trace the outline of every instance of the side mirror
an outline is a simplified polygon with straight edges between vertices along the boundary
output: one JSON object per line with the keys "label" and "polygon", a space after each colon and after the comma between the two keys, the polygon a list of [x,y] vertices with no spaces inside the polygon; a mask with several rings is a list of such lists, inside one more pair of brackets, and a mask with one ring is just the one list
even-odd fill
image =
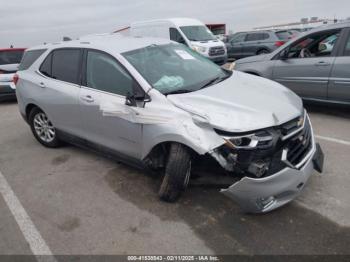
{"label": "side mirror", "polygon": [[187,45],[186,42],[182,36],[180,39],[179,37],[178,43],[182,44]]}
{"label": "side mirror", "polygon": [[137,92],[135,93],[127,92],[125,104],[126,105],[135,107],[141,103],[142,103],[142,106],[144,106],[146,102],[150,102],[151,101],[149,96],[144,92]]}
{"label": "side mirror", "polygon": [[283,50],[280,54],[280,59],[283,60],[287,60],[289,57],[289,49],[287,48]]}

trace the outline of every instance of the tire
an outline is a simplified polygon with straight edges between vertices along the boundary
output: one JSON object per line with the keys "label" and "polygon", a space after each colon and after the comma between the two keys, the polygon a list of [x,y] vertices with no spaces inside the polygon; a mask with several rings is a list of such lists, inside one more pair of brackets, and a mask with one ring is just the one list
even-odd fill
{"label": "tire", "polygon": [[55,148],[60,146],[61,144],[60,140],[58,139],[56,130],[47,116],[43,111],[38,108],[34,108],[30,111],[29,118],[29,123],[33,134],[36,139],[43,145],[50,148]]}
{"label": "tire", "polygon": [[162,183],[160,187],[159,194],[160,199],[167,202],[175,202],[186,188],[188,184],[190,178],[191,166],[191,158],[189,150],[183,145],[174,143],[170,147],[169,155],[165,170],[165,175],[163,179]]}
{"label": "tire", "polygon": [[261,55],[271,53],[269,51],[265,49],[262,49],[258,51],[257,54],[257,55]]}

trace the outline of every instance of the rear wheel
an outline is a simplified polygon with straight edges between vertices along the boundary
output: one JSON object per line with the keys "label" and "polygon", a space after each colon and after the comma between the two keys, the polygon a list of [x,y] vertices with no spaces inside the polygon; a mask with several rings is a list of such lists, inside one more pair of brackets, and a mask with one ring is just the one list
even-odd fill
{"label": "rear wheel", "polygon": [[191,156],[189,151],[184,145],[173,143],[170,147],[169,155],[165,171],[165,175],[159,191],[159,197],[163,200],[169,202],[173,202],[177,200],[180,196],[182,192],[186,189],[189,182],[191,171]]}
{"label": "rear wheel", "polygon": [[29,121],[31,128],[32,131],[36,139],[42,144],[47,147],[51,147],[52,148],[60,146],[60,142],[57,136],[57,133],[55,128],[52,123],[44,112],[38,108],[33,108],[35,109],[32,109],[29,115]]}

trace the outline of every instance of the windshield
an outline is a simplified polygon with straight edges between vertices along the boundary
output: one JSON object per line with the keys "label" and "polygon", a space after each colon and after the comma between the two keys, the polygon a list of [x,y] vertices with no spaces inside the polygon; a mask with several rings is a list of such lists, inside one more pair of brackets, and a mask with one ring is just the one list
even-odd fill
{"label": "windshield", "polygon": [[13,50],[9,51],[0,51],[0,65],[13,64],[19,64],[22,58],[24,51],[22,50]]}
{"label": "windshield", "polygon": [[216,39],[213,35],[211,31],[205,26],[182,26],[184,27],[180,27],[180,28],[182,31],[190,41],[205,41],[214,40]]}
{"label": "windshield", "polygon": [[153,45],[143,48],[127,52],[122,54],[134,67],[152,86],[163,94],[180,93],[192,92],[216,83],[225,79],[230,76],[232,72],[224,70],[209,60],[181,44],[167,44],[165,45]]}

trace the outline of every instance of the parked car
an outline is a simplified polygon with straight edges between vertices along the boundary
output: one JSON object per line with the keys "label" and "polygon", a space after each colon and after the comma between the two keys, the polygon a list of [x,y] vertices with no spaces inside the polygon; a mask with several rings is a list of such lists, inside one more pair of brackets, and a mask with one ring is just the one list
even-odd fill
{"label": "parked car", "polygon": [[227,56],[225,44],[221,40],[217,39],[204,23],[198,20],[187,18],[172,18],[168,19],[154,20],[133,23],[130,27],[131,36],[160,37],[172,40],[186,45],[219,65],[225,64],[227,60]]}
{"label": "parked car", "polygon": [[271,30],[265,31],[240,32],[227,37],[226,44],[228,58],[240,59],[241,58],[257,55],[267,54],[273,51],[284,44],[292,38],[291,33],[287,30],[277,30],[279,31]]}
{"label": "parked car", "polygon": [[236,61],[235,68],[241,71],[253,74],[274,80],[286,86],[303,98],[303,99],[308,100],[331,103],[350,104],[350,22],[324,26],[307,32],[270,54],[262,56],[256,56],[243,59]]}
{"label": "parked car", "polygon": [[44,146],[57,148],[63,140],[104,152],[111,156],[117,156],[120,160],[139,167],[145,167],[161,174],[164,178],[159,191],[160,199],[174,202],[188,185],[192,169],[202,163],[213,163],[215,169],[224,169],[235,182],[221,192],[235,200],[248,212],[267,212],[285,204],[295,198],[301,191],[314,169],[322,171],[323,155],[321,149],[315,142],[311,124],[300,98],[292,92],[275,82],[236,71],[232,72],[224,69],[183,45],[165,39],[104,36],[87,42],[73,41],[28,49],[16,78],[17,92],[20,112],[30,126],[34,136]]}
{"label": "parked car", "polygon": [[9,48],[7,49],[0,49],[0,101],[8,100],[9,99],[13,99],[16,97],[15,92],[15,86],[13,82],[13,78],[14,74],[17,70],[19,64],[22,58],[25,48]]}
{"label": "parked car", "polygon": [[302,32],[299,31],[294,29],[289,29],[286,31],[288,31],[290,35],[290,39],[293,39],[299,36]]}

